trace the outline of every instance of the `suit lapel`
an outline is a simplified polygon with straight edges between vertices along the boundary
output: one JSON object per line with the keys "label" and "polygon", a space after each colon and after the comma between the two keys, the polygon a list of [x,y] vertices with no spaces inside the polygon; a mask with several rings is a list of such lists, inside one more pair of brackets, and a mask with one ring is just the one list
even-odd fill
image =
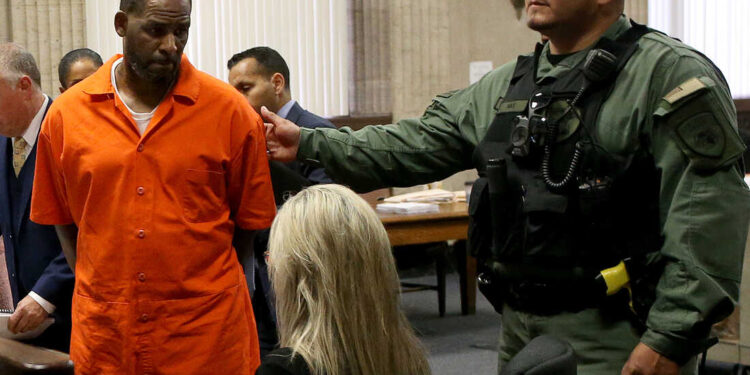
{"label": "suit lapel", "polygon": [[[21,224],[27,221],[26,213],[30,202],[33,186],[33,181],[35,170],[35,166],[36,154],[38,143],[39,134],[37,134],[37,140],[31,150],[25,161],[18,178],[21,185],[22,186],[20,206],[18,212],[20,216],[14,220],[14,230],[16,234],[20,232]],[[45,110],[45,116],[52,102],[51,98]],[[41,126],[39,132],[41,134]]]}
{"label": "suit lapel", "polygon": [[299,120],[304,110],[302,108],[297,102],[295,102],[292,107],[289,111],[286,119],[292,122],[297,123]]}
{"label": "suit lapel", "polygon": [[4,230],[7,223],[9,230],[11,221],[11,214],[9,186],[8,175],[11,162],[8,158],[8,149],[10,141],[7,137],[0,136],[0,215],[2,215],[2,220],[3,228]]}

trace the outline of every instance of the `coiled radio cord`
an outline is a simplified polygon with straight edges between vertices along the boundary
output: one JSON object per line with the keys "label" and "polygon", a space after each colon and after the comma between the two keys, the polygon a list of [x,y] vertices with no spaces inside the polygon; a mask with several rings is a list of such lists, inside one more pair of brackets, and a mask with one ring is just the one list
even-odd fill
{"label": "coiled radio cord", "polygon": [[563,114],[556,121],[547,124],[545,139],[544,153],[541,168],[543,179],[548,188],[555,190],[561,189],[568,185],[574,178],[580,162],[583,151],[583,145],[579,140],[575,145],[575,150],[570,162],[566,175],[558,182],[553,181],[550,174],[550,162],[552,150],[552,146],[555,142],[558,134],[559,124],[571,111],[584,92],[586,87],[584,86],[579,90],[577,94],[571,102],[569,102],[569,106]]}

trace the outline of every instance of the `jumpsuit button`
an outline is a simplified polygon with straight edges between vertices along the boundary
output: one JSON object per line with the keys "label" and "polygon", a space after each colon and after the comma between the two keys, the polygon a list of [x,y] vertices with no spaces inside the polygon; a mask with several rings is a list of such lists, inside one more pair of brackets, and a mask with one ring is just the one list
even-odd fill
{"label": "jumpsuit button", "polygon": [[140,195],[144,195],[145,193],[145,188],[141,186],[137,188],[137,194]]}
{"label": "jumpsuit button", "polygon": [[137,146],[137,150],[138,152],[142,152],[144,148],[144,146],[142,143]]}
{"label": "jumpsuit button", "polygon": [[148,314],[142,314],[140,317],[140,321],[143,322],[147,322],[149,318]]}
{"label": "jumpsuit button", "polygon": [[137,277],[140,282],[145,282],[146,278],[146,277],[145,273],[139,273]]}
{"label": "jumpsuit button", "polygon": [[137,236],[142,239],[143,238],[146,236],[145,230],[142,229],[138,231]]}

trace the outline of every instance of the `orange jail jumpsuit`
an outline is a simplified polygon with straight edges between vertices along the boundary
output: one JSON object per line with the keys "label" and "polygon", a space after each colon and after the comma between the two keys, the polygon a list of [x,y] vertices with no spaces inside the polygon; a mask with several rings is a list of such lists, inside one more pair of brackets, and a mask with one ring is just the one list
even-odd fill
{"label": "orange jail jumpsuit", "polygon": [[78,227],[76,281],[72,312],[73,324],[71,354],[78,374],[253,374],[259,363],[258,341],[247,286],[231,240],[236,226],[249,231],[269,227],[276,210],[270,181],[262,120],[233,88],[195,69],[183,55],[178,82],[156,110],[147,130],[141,136],[129,112],[112,87],[110,72],[117,55],[89,78],[62,94],[53,104],[43,124],[39,141],[30,219],[40,224],[59,225],[75,223]]}

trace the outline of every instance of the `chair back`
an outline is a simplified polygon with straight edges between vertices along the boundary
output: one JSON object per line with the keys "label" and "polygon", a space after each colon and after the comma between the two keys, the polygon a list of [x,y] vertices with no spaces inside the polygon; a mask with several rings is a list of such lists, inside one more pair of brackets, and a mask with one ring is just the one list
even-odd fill
{"label": "chair back", "polygon": [[49,349],[41,348],[4,338],[0,338],[0,374],[7,375],[24,375],[31,374],[58,375],[74,375],[74,365],[67,354]]}
{"label": "chair back", "polygon": [[538,336],[532,340],[514,357],[503,367],[500,375],[577,375],[577,366],[575,353],[572,347],[566,342],[550,336]]}

